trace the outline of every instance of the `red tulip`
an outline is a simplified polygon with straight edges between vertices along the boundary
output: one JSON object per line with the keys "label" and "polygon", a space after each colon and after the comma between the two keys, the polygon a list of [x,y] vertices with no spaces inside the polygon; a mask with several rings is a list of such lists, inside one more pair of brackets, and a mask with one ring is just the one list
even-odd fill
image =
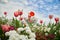
{"label": "red tulip", "polygon": [[7,15],[7,12],[4,12],[4,15]]}
{"label": "red tulip", "polygon": [[19,12],[18,12],[20,16],[24,13],[21,11]]}
{"label": "red tulip", "polygon": [[21,17],[18,19],[23,20],[23,18]]}
{"label": "red tulip", "polygon": [[1,25],[3,32],[5,32],[9,31],[10,26],[8,25]]}
{"label": "red tulip", "polygon": [[18,13],[20,16],[24,13],[23,12],[18,9]]}
{"label": "red tulip", "polygon": [[59,18],[57,16],[55,19],[56,24],[59,20]]}
{"label": "red tulip", "polygon": [[43,22],[43,20],[40,20],[41,25]]}
{"label": "red tulip", "polygon": [[30,20],[31,16],[29,14],[28,16],[28,20]]}
{"label": "red tulip", "polygon": [[30,16],[34,16],[35,14],[32,10],[29,14]]}
{"label": "red tulip", "polygon": [[49,19],[52,19],[53,17],[53,15],[49,15]]}
{"label": "red tulip", "polygon": [[29,16],[28,14],[28,18],[31,18],[30,14]]}
{"label": "red tulip", "polygon": [[15,13],[14,11],[14,16],[17,17],[18,17],[19,13],[18,15],[18,11],[16,11]]}

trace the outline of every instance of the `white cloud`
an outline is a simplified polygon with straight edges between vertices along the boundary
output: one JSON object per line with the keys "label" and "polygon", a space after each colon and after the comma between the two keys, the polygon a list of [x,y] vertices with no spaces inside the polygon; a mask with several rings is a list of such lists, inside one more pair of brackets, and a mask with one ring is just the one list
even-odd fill
{"label": "white cloud", "polygon": [[56,6],[53,6],[53,9],[58,9],[58,6],[54,5]]}

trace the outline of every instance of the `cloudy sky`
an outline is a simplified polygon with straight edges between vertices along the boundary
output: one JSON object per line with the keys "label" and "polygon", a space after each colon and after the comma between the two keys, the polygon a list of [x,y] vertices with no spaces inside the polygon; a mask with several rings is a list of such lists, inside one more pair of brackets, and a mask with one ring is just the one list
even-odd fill
{"label": "cloudy sky", "polygon": [[[60,0],[0,0],[0,16],[2,16],[4,11],[6,11],[8,14],[8,18],[12,18],[13,16],[14,11],[18,10],[18,9],[22,10],[23,8],[24,15],[23,16],[27,15],[30,11],[34,11],[36,15],[34,16],[37,17],[39,19],[41,19],[45,21],[46,22],[48,22],[49,21],[48,16],[50,14],[54,15],[54,17],[59,17],[60,19]],[[53,20],[54,22],[54,19]]]}

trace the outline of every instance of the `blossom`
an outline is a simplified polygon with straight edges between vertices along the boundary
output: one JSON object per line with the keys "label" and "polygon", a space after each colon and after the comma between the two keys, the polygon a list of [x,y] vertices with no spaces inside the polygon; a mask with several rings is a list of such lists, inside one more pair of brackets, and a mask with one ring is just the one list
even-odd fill
{"label": "blossom", "polygon": [[53,15],[49,15],[49,19],[52,19],[53,17]]}
{"label": "blossom", "polygon": [[35,14],[32,10],[29,14],[30,16],[34,16]]}
{"label": "blossom", "polygon": [[32,39],[27,39],[30,40],[37,40],[34,38],[30,38]]}
{"label": "blossom", "polygon": [[15,17],[18,17],[19,13],[18,15],[18,11],[15,11],[14,14]]}
{"label": "blossom", "polygon": [[35,33],[32,33],[28,36],[31,38],[35,38],[35,36],[36,38]]}
{"label": "blossom", "polygon": [[8,36],[9,36],[9,32],[6,32],[5,35]]}
{"label": "blossom", "polygon": [[31,30],[26,30],[26,33],[30,34],[31,32]]}
{"label": "blossom", "polygon": [[31,18],[30,14],[29,16],[28,14],[28,18]]}
{"label": "blossom", "polygon": [[20,38],[22,40],[28,40],[28,37],[24,35],[20,35],[19,39]]}
{"label": "blossom", "polygon": [[19,20],[23,20],[22,16],[21,18],[20,16]]}
{"label": "blossom", "polygon": [[45,27],[44,26],[44,30],[43,28],[44,32],[49,32],[51,28]]}
{"label": "blossom", "polygon": [[[30,28],[28,27],[24,27],[26,28],[18,28],[17,31],[19,32],[17,32],[14,30],[10,30],[10,31],[5,33],[6,36],[9,36],[9,39],[7,40],[35,40],[35,33],[31,32]],[[24,31],[25,29],[26,33],[30,34],[28,35],[30,36],[22,34],[18,34],[22,31]],[[28,38],[29,36],[30,38]]]}
{"label": "blossom", "polygon": [[23,28],[19,28],[17,29],[18,33],[19,33],[25,29]]}
{"label": "blossom", "polygon": [[4,15],[7,15],[7,12],[4,12]]}
{"label": "blossom", "polygon": [[5,32],[9,31],[9,28],[10,26],[6,24],[5,25],[1,25],[3,31]]}
{"label": "blossom", "polygon": [[13,30],[15,29],[14,26],[9,26],[11,27],[8,29]]}
{"label": "blossom", "polygon": [[40,20],[41,25],[43,22],[43,20]]}
{"label": "blossom", "polygon": [[28,27],[23,28],[26,30],[30,30],[30,28]]}
{"label": "blossom", "polygon": [[48,36],[48,33],[45,33],[46,36]]}
{"label": "blossom", "polygon": [[24,13],[22,11],[18,10],[18,13],[20,16]]}
{"label": "blossom", "polygon": [[59,18],[57,16],[55,19],[56,24],[59,20]]}

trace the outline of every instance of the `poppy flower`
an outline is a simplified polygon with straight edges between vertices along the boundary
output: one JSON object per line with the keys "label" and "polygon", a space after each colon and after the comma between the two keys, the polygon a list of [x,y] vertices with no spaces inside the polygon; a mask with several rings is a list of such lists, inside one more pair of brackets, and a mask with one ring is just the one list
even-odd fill
{"label": "poppy flower", "polygon": [[59,18],[57,16],[55,19],[56,24],[59,20]]}
{"label": "poppy flower", "polygon": [[53,15],[49,15],[49,19],[52,19],[53,17]]}
{"label": "poppy flower", "polygon": [[16,11],[15,13],[14,11],[14,16],[17,17],[18,17],[19,13],[18,15],[18,11]]}
{"label": "poppy flower", "polygon": [[29,14],[30,16],[34,16],[35,14],[32,10]]}
{"label": "poppy flower", "polygon": [[4,15],[7,15],[7,12],[4,12]]}

